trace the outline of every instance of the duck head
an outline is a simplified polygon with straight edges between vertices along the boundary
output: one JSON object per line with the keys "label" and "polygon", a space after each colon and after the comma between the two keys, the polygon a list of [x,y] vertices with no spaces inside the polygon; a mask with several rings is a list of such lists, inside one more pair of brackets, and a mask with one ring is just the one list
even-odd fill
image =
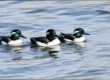
{"label": "duck head", "polygon": [[74,38],[78,38],[82,37],[83,34],[79,31],[75,31],[73,35],[76,37]]}
{"label": "duck head", "polygon": [[22,35],[21,31],[19,29],[15,29],[11,31],[11,38],[12,40],[16,40],[20,38],[18,37],[26,38],[26,37]]}
{"label": "duck head", "polygon": [[[90,35],[90,34],[85,32],[84,29],[80,28],[76,28],[74,31],[74,33],[75,33],[80,32],[80,34],[85,35]],[[78,34],[79,34],[79,33],[78,33]]]}
{"label": "duck head", "polygon": [[57,36],[56,33],[54,29],[48,29],[46,32],[46,37],[50,42],[52,40]]}

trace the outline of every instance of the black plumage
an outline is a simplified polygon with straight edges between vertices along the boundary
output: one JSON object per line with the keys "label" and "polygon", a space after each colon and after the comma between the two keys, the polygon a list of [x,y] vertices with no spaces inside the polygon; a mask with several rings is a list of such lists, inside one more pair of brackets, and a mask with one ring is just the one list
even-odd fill
{"label": "black plumage", "polygon": [[62,37],[63,35],[65,39],[74,40],[75,38],[73,34],[69,34],[61,33]]}

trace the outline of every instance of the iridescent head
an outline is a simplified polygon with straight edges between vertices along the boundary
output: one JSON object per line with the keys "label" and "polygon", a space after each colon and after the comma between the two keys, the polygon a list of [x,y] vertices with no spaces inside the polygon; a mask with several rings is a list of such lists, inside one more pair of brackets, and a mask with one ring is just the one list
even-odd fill
{"label": "iridescent head", "polygon": [[15,40],[18,39],[20,38],[18,37],[26,38],[26,37],[22,35],[21,31],[19,29],[15,29],[11,31],[11,39]]}
{"label": "iridescent head", "polygon": [[83,35],[91,35],[89,34],[84,31],[85,30],[81,28],[77,28],[74,30],[74,34],[78,32]]}

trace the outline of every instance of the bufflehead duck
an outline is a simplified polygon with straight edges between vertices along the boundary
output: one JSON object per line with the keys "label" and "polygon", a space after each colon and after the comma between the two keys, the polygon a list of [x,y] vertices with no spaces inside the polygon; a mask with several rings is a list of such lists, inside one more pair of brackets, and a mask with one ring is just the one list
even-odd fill
{"label": "bufflehead duck", "polygon": [[65,40],[62,39],[65,39],[60,36],[57,36],[56,32],[54,32],[56,31],[52,29],[48,29],[46,32],[46,37],[31,37],[30,40],[32,44],[36,44],[38,46],[43,47],[47,47],[51,46],[58,45]]}
{"label": "bufflehead duck", "polygon": [[11,46],[21,46],[23,42],[20,38],[20,37],[25,38],[26,38],[26,37],[22,35],[21,31],[19,29],[15,29],[11,31],[11,36],[0,36],[0,42],[1,44],[5,44]]}
{"label": "bufflehead duck", "polygon": [[83,30],[85,29],[80,28],[76,28],[73,33],[74,34],[69,34],[61,33],[61,34],[64,38],[66,42],[71,42],[72,41],[77,43],[78,42],[84,42],[85,41],[85,37],[82,36],[85,35],[91,35],[87,33]]}

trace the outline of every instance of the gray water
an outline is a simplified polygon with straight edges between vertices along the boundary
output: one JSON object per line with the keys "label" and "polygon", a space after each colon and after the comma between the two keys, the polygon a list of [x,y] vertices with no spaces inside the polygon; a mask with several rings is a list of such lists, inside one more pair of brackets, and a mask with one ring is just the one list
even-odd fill
{"label": "gray water", "polygon": [[[10,35],[11,30],[15,29],[17,28],[21,30],[23,34],[27,37],[27,39],[23,39],[25,44],[21,47],[11,47],[4,45],[0,45],[0,78],[21,78],[52,79],[56,78],[59,79],[65,78],[76,79],[97,78],[101,78],[105,79],[106,78],[110,79],[110,25],[110,2],[108,1],[0,1],[0,35]],[[57,34],[60,34],[60,32],[71,33],[73,33],[73,30],[79,27],[84,28],[84,30],[90,34],[92,35],[86,36],[85,35],[87,42],[79,44],[71,44],[65,43],[57,46],[53,46],[52,48],[37,47],[33,47],[30,43],[30,37],[37,36],[45,36],[45,34],[46,30],[51,28],[56,30]],[[52,51],[57,51],[53,53],[49,52]]]}

